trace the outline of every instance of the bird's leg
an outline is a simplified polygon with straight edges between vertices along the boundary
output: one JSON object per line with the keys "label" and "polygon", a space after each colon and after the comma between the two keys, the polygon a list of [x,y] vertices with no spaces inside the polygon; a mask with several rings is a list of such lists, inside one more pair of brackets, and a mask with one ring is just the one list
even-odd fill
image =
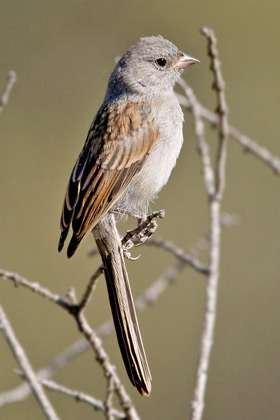
{"label": "bird's leg", "polygon": [[139,246],[146,242],[147,239],[156,231],[157,227],[157,222],[153,219],[158,218],[164,218],[164,210],[159,210],[161,211],[156,211],[147,216],[139,221],[138,227],[132,230],[128,231],[126,235],[123,237],[122,242],[124,246],[128,241],[132,241],[134,246]]}
{"label": "bird's leg", "polygon": [[129,250],[136,246],[139,246],[145,243],[152,235],[156,230],[158,226],[156,221],[153,219],[158,218],[164,218],[164,211],[162,210],[153,212],[153,213],[147,216],[138,212],[132,212],[121,209],[121,214],[126,214],[131,216],[137,218],[138,222],[137,228],[127,231],[126,235],[122,239],[122,244],[123,248],[124,256],[129,259],[134,260],[139,258],[139,256],[136,258],[132,258]]}

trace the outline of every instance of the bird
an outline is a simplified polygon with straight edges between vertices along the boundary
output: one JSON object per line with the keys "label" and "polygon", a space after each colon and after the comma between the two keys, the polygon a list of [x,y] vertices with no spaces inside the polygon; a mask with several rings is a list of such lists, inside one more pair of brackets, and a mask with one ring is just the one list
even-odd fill
{"label": "bird", "polygon": [[70,228],[72,229],[72,236],[67,249],[68,258],[72,257],[83,239],[92,231],[102,260],[112,314],[118,341],[125,367],[131,382],[142,395],[150,396],[151,388],[151,375],[146,356],[135,310],[128,274],[126,269],[120,236],[116,227],[116,214],[119,209],[128,213],[138,211],[145,214],[150,203],[168,181],[171,172],[175,165],[183,143],[183,113],[174,91],[174,86],[185,68],[200,61],[184,53],[170,41],[159,35],[140,38],[136,44],[132,45],[116,64],[108,82],[104,100],[90,126],[84,145],[72,171],[68,184],[63,205],[60,223],[61,231],[58,250],[61,251]]}

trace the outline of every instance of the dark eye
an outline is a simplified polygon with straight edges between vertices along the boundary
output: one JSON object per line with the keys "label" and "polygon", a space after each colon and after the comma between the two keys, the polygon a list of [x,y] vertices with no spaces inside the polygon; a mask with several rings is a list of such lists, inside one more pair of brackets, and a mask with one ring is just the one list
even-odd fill
{"label": "dark eye", "polygon": [[160,58],[155,61],[155,62],[158,66],[162,68],[166,66],[167,62],[165,58]]}

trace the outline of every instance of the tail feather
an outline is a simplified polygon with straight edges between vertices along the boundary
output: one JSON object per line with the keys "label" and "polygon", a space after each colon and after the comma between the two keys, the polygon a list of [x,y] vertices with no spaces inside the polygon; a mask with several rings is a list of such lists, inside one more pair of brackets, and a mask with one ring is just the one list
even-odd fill
{"label": "tail feather", "polygon": [[140,332],[131,291],[128,277],[122,253],[120,239],[115,224],[113,216],[109,215],[106,220],[100,221],[93,231],[97,245],[102,258],[111,308],[119,345],[125,366],[129,377],[132,383],[142,395],[149,395],[151,390],[151,376]]}

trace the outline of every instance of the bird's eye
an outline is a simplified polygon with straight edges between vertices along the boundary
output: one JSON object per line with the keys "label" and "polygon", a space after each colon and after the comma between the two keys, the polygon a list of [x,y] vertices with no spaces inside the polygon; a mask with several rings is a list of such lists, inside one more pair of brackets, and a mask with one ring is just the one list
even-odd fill
{"label": "bird's eye", "polygon": [[155,61],[155,62],[157,65],[158,66],[162,68],[166,66],[167,62],[165,58],[160,58]]}

